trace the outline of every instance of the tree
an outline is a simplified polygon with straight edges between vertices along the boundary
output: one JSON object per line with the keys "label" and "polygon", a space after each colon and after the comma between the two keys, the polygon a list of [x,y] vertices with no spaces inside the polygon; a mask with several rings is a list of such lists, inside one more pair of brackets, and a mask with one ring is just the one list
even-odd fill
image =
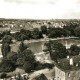
{"label": "tree", "polygon": [[31,37],[31,31],[27,30],[26,31],[26,38],[28,41]]}
{"label": "tree", "polygon": [[17,55],[17,59],[16,64],[17,66],[22,68],[27,72],[32,72],[30,71],[34,69],[34,63],[36,62],[35,57],[31,50],[27,49],[24,50],[24,51]]}
{"label": "tree", "polygon": [[75,32],[75,36],[80,37],[80,27],[76,27],[74,31]]}
{"label": "tree", "polygon": [[17,41],[21,41],[20,34],[20,32],[16,32],[14,35],[14,37]]}
{"label": "tree", "polygon": [[26,47],[28,46],[23,43],[23,40],[20,44],[18,53],[20,54],[17,55],[17,59],[16,63],[19,67],[24,65],[25,60],[25,56],[26,52],[25,53],[24,55],[24,51],[27,50],[28,47]]}
{"label": "tree", "polygon": [[4,58],[0,64],[0,72],[10,72],[14,71],[16,67],[14,63],[10,62],[12,61],[6,58]]}
{"label": "tree", "polygon": [[9,35],[5,35],[3,38],[2,43],[8,43],[8,44],[12,43],[12,37]]}
{"label": "tree", "polygon": [[4,35],[11,35],[10,31],[4,31],[4,33],[3,31]]}
{"label": "tree", "polygon": [[25,29],[21,29],[20,32],[20,33],[25,34],[26,34],[26,30]]}
{"label": "tree", "polygon": [[15,33],[14,36],[16,40],[20,41],[29,40],[31,37],[31,31],[23,29],[21,29],[20,32]]}
{"label": "tree", "polygon": [[14,52],[9,52],[7,56],[7,57],[12,63],[16,64],[16,62],[18,58],[17,54],[18,56],[18,53]]}
{"label": "tree", "polygon": [[35,57],[32,51],[30,50],[25,49],[22,53],[24,55],[24,59],[27,61],[34,62],[35,61]]}
{"label": "tree", "polygon": [[0,28],[2,28],[4,26],[0,24]]}
{"label": "tree", "polygon": [[56,36],[56,32],[55,31],[51,31],[48,35],[49,38],[55,38]]}
{"label": "tree", "polygon": [[38,39],[42,38],[42,35],[38,28],[35,28],[31,33],[32,38],[34,39]]}
{"label": "tree", "polygon": [[3,79],[7,77],[7,74],[6,73],[2,73],[1,75],[1,79]]}
{"label": "tree", "polygon": [[46,34],[47,32],[47,27],[48,26],[45,25],[41,26],[41,28],[42,34]]}
{"label": "tree", "polygon": [[54,41],[50,41],[44,45],[48,46],[47,47],[47,49],[50,53],[50,57],[51,55],[52,60],[56,60],[60,58],[65,58],[67,55],[66,47],[64,46],[60,43]]}
{"label": "tree", "polygon": [[26,39],[26,35],[21,33],[18,37],[20,38],[20,41],[24,41]]}
{"label": "tree", "polygon": [[67,36],[67,31],[65,29],[59,28],[49,28],[47,32],[48,37],[51,38],[58,37]]}
{"label": "tree", "polygon": [[8,43],[4,43],[4,45],[3,43],[1,49],[3,57],[6,57],[8,53],[9,53],[11,49],[9,44]]}
{"label": "tree", "polygon": [[6,35],[10,35],[11,37],[11,35],[10,31],[5,31],[1,33],[1,39]]}
{"label": "tree", "polygon": [[34,63],[36,62],[35,57],[31,50],[26,50],[28,49],[25,50],[22,52],[24,61],[23,68],[26,72],[31,72],[31,70],[34,70]]}
{"label": "tree", "polygon": [[19,50],[20,54],[21,53],[26,49],[28,48],[27,45],[24,44],[23,41],[20,43]]}
{"label": "tree", "polygon": [[70,35],[68,36],[75,36],[75,27],[76,29],[78,25],[70,22],[71,23],[69,23],[65,26],[62,28],[68,31],[70,31]]}
{"label": "tree", "polygon": [[70,50],[69,56],[70,55],[72,56],[79,55],[80,49],[77,45],[71,45]]}
{"label": "tree", "polygon": [[1,40],[3,36],[1,32],[0,34],[0,38]]}
{"label": "tree", "polygon": [[32,72],[32,71],[34,68],[33,64],[32,64],[28,61],[24,63],[23,68],[25,71],[25,72],[29,73]]}

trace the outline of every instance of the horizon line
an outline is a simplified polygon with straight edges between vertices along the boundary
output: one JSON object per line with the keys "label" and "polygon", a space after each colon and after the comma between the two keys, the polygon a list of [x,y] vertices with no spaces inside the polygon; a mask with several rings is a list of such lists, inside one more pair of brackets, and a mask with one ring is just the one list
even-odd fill
{"label": "horizon line", "polygon": [[75,18],[73,19],[74,18],[70,19],[72,18],[68,19],[62,18],[63,19],[59,18],[61,19],[57,18],[53,19],[54,18],[50,19],[38,19],[34,18],[36,19],[32,18],[0,18],[0,20],[3,19],[7,19],[5,20],[9,19],[22,20],[80,20],[80,19]]}

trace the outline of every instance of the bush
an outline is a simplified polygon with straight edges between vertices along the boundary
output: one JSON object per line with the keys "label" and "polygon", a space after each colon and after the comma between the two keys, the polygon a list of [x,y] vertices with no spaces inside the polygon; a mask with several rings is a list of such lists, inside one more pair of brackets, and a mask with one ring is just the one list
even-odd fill
{"label": "bush", "polygon": [[44,69],[46,68],[51,69],[54,67],[54,64],[44,63],[46,64],[41,64],[40,62],[36,62],[35,66],[35,70],[39,70]]}
{"label": "bush", "polygon": [[7,58],[6,60],[2,60],[2,62],[0,64],[0,72],[11,72],[15,70],[16,69],[16,65],[9,60]]}
{"label": "bush", "polygon": [[7,77],[7,74],[6,73],[2,73],[1,75],[1,79],[3,79]]}

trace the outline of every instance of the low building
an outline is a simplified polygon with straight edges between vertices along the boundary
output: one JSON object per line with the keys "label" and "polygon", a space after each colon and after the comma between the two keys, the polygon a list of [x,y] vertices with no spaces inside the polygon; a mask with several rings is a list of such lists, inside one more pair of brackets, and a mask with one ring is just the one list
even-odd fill
{"label": "low building", "polygon": [[57,61],[57,63],[55,63],[55,79],[53,80],[80,80],[80,55],[79,55],[72,57],[68,57],[64,59],[60,59],[62,60]]}

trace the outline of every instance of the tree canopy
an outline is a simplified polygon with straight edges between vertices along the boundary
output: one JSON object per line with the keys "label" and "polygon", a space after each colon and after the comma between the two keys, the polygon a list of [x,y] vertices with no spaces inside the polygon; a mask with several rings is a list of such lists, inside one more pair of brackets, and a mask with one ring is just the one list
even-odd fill
{"label": "tree canopy", "polygon": [[28,46],[24,44],[23,40],[20,44],[19,49],[20,54],[21,53],[26,49],[28,48]]}
{"label": "tree canopy", "polygon": [[12,37],[9,35],[5,35],[2,40],[2,43],[8,43],[8,44],[12,43]]}
{"label": "tree canopy", "polygon": [[6,57],[10,51],[11,49],[9,44],[8,43],[4,43],[4,45],[3,43],[1,49],[3,57]]}
{"label": "tree canopy", "polygon": [[64,46],[60,43],[54,41],[50,41],[44,45],[48,46],[47,47],[47,49],[50,53],[50,57],[51,55],[52,60],[56,60],[60,58],[65,58],[67,55],[66,47]]}
{"label": "tree canopy", "polygon": [[78,55],[79,55],[80,51],[80,48],[76,45],[71,45],[69,55],[73,56]]}
{"label": "tree canopy", "polygon": [[43,34],[47,34],[47,27],[48,26],[45,25],[41,26],[42,35]]}

